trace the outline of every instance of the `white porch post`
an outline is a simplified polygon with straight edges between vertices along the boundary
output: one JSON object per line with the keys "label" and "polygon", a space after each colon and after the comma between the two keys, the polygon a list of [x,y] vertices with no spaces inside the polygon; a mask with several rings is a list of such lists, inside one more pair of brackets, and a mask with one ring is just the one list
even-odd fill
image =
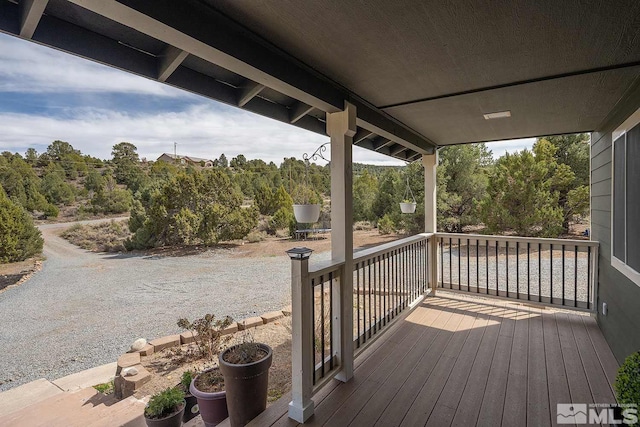
{"label": "white porch post", "polygon": [[[424,198],[425,220],[425,232],[430,233],[437,233],[437,208],[436,185],[438,157],[437,151],[431,155],[422,155],[422,162],[424,169]],[[431,294],[435,295],[437,286],[438,274],[438,245],[435,236],[431,239],[429,252],[430,256],[430,274]]]}
{"label": "white porch post", "polygon": [[289,404],[288,416],[298,422],[303,423],[314,414],[314,403],[311,398],[312,392],[312,384],[314,368],[313,363],[313,320],[311,307],[313,303],[313,291],[309,283],[308,268],[308,257],[311,251],[305,248],[295,248],[290,251],[299,250],[300,258],[290,253],[291,263],[292,341],[292,353],[291,357],[292,369],[292,400]]}
{"label": "white porch post", "polygon": [[332,260],[344,262],[344,269],[340,277],[340,285],[334,288],[333,302],[334,354],[340,363],[341,369],[336,378],[346,383],[353,375],[353,238],[352,225],[353,221],[352,202],[352,138],[356,131],[356,107],[346,101],[344,111],[326,114],[327,132],[330,137],[331,143],[331,240]]}

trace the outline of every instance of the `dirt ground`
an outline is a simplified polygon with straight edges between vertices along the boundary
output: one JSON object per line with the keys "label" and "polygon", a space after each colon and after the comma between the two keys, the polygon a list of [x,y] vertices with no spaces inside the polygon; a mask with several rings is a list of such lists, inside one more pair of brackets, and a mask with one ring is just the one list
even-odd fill
{"label": "dirt ground", "polygon": [[[291,335],[290,318],[286,317],[277,321],[246,331],[238,331],[227,345],[233,345],[241,341],[248,336],[255,342],[267,343],[273,349],[273,359],[269,374],[268,403],[274,402],[291,389]],[[198,372],[217,365],[217,355],[214,362],[208,362],[203,360],[189,361],[181,360],[191,345],[182,345],[178,351],[174,348],[167,349],[147,357],[142,357],[142,365],[153,374],[151,381],[135,392],[135,397],[140,398],[153,394],[178,384],[184,371],[189,370]]]}
{"label": "dirt ground", "polygon": [[17,285],[28,279],[32,274],[40,269],[42,265],[42,257],[34,257],[21,262],[6,264],[0,264],[0,293],[10,286]]}

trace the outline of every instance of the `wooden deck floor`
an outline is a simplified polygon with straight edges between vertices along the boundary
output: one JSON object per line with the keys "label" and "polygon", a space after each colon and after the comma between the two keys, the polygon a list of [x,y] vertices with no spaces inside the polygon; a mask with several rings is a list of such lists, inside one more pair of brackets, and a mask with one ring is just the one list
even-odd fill
{"label": "wooden deck floor", "polygon": [[[556,424],[556,403],[615,403],[612,387],[618,365],[595,321],[589,316],[515,304],[496,299],[474,298],[439,291],[437,297],[430,297],[403,320],[398,322],[357,358],[355,376],[347,383],[332,382],[315,396],[316,413],[305,426],[490,426],[542,426]],[[257,426],[294,426],[299,424],[287,418],[286,411],[290,396],[286,395],[271,406],[250,424]]]}

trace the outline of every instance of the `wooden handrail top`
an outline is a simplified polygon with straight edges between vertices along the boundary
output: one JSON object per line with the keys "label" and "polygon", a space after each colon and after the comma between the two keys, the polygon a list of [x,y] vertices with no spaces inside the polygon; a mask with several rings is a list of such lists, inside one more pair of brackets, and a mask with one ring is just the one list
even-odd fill
{"label": "wooden handrail top", "polygon": [[452,233],[439,233],[441,232],[435,234],[437,238],[448,238],[466,240],[490,241],[509,242],[522,242],[549,245],[548,244],[584,247],[595,247],[599,246],[599,242],[590,240],[564,239],[540,238],[517,236],[482,235],[478,234]]}

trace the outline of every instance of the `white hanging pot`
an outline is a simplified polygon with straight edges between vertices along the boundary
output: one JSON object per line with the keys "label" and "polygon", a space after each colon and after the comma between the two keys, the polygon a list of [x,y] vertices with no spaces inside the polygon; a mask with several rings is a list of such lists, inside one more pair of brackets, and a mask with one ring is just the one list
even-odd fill
{"label": "white hanging pot", "polygon": [[414,202],[401,202],[400,204],[401,212],[404,213],[408,214],[412,214],[415,212],[417,204]]}
{"label": "white hanging pot", "polygon": [[313,223],[317,222],[320,214],[320,204],[302,204],[298,205],[294,204],[293,207],[294,215],[297,222],[302,223]]}

